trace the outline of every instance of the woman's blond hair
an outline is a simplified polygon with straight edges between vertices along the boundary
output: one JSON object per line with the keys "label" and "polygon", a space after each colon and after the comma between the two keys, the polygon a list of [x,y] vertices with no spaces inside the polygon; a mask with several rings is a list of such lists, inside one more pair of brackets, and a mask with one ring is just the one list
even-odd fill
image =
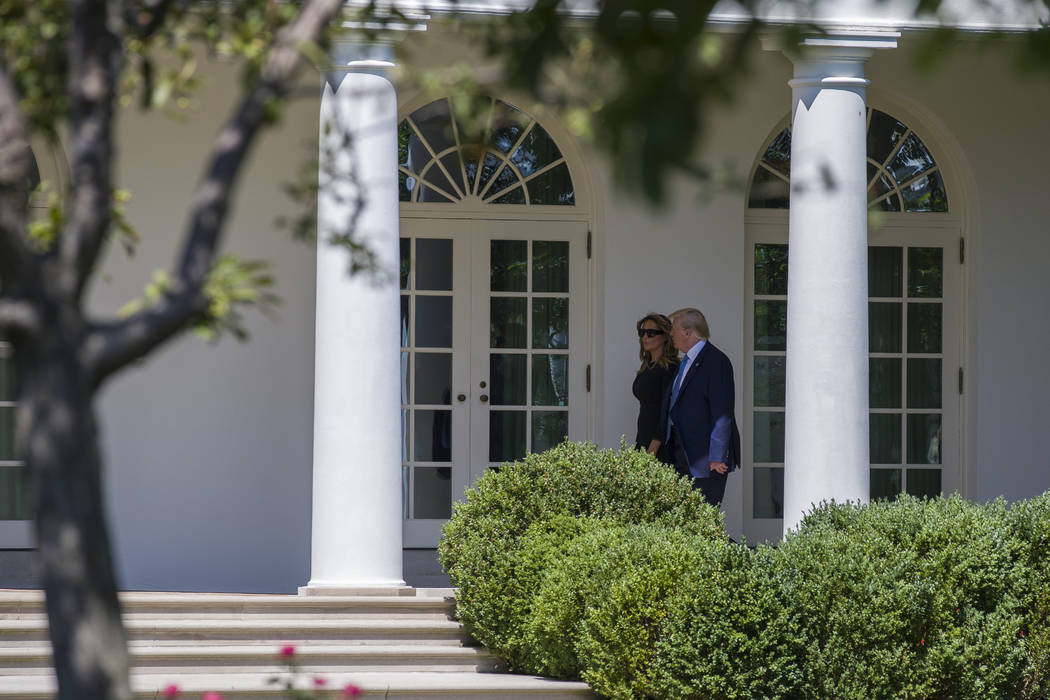
{"label": "woman's blond hair", "polygon": [[645,321],[652,321],[659,329],[664,331],[662,338],[662,352],[660,357],[654,362],[649,353],[642,345],[642,338],[639,336],[639,356],[641,363],[638,373],[657,365],[667,369],[677,357],[677,353],[670,335],[672,327],[671,321],[667,316],[654,312],[650,312],[636,322],[636,330],[641,330]]}

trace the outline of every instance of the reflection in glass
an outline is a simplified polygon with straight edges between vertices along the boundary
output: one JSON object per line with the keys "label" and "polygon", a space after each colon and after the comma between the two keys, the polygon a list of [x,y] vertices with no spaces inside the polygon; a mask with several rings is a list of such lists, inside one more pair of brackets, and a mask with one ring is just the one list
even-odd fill
{"label": "reflection in glass", "polygon": [[785,127],[770,144],[763,156],[762,161],[785,176],[789,176],[790,172],[791,134],[789,129]]}
{"label": "reflection in glass", "polygon": [[754,350],[768,350],[773,351],[786,349],[786,321],[787,301],[756,300],[754,325],[755,341]]}
{"label": "reflection in glass", "polygon": [[408,424],[409,418],[409,411],[406,409],[401,409],[401,461],[406,463],[409,459],[409,428]]}
{"label": "reflection in glass", "polygon": [[406,351],[401,353],[400,363],[401,383],[401,404],[410,404],[410,390],[411,386],[410,381],[410,374],[409,370],[411,353]]}
{"label": "reflection in glass", "polygon": [[451,467],[414,467],[413,472],[414,483],[413,516],[417,519],[447,519],[451,517]]}
{"label": "reflection in glass", "polygon": [[[481,171],[478,174],[477,191],[479,194],[484,191],[486,186],[492,178],[496,171],[501,166],[501,162],[497,157],[490,153],[486,153],[482,163]],[[474,180],[471,169],[468,165],[468,178]]]}
{"label": "reflection in glass", "polygon": [[784,472],[783,468],[756,467],[754,471],[753,494],[753,518],[783,518],[783,488]]}
{"label": "reflection in glass", "polygon": [[526,453],[526,411],[489,410],[489,461],[501,463],[521,459]]}
{"label": "reflection in glass", "polygon": [[934,163],[933,159],[924,145],[914,132],[907,137],[897,153],[887,166],[892,173],[897,182],[902,183],[932,167]]}
{"label": "reflection in glass", "polygon": [[940,469],[907,469],[907,478],[906,491],[911,495],[921,498],[935,498],[941,494],[941,478],[942,474]]}
{"label": "reflection in glass", "polygon": [[451,462],[451,410],[422,410],[418,409],[414,412],[414,455],[415,461],[426,462]]}
{"label": "reflection in glass", "polygon": [[565,241],[533,241],[533,281],[532,292],[563,293],[569,293],[569,243]]}
{"label": "reflection in glass", "polygon": [[537,205],[575,205],[573,182],[567,164],[563,163],[527,181],[526,186],[528,190],[530,203]]}
{"label": "reflection in glass", "polygon": [[419,189],[418,202],[436,203],[450,203],[452,200],[440,192],[424,184]]}
{"label": "reflection in glass", "polygon": [[897,212],[901,211],[900,196],[896,193],[869,205],[869,209],[880,211],[888,211]]}
{"label": "reflection in glass", "polygon": [[492,353],[490,357],[490,402],[494,405],[525,405],[527,401],[526,388],[527,355],[521,354],[502,354]]}
{"label": "reflection in glass", "polygon": [[523,187],[519,186],[506,192],[491,202],[494,204],[526,204],[525,193]]}
{"label": "reflection in glass", "polygon": [[511,292],[525,292],[527,288],[527,241],[521,240],[491,240],[490,245],[490,291]]}
{"label": "reflection in glass", "polygon": [[876,353],[896,353],[901,352],[902,340],[902,304],[898,302],[869,302],[869,352]]}
{"label": "reflection in glass", "polygon": [[431,147],[435,154],[455,145],[455,136],[453,130],[448,100],[443,98],[423,106],[412,113],[411,118],[422,136]]}
{"label": "reflection in glass", "polygon": [[907,362],[907,386],[908,408],[941,408],[941,359],[909,358]]}
{"label": "reflection in glass", "polygon": [[902,380],[901,374],[902,364],[901,358],[869,358],[869,408],[901,408]]}
{"label": "reflection in glass", "polygon": [[437,239],[417,238],[416,243],[416,270],[415,289],[422,290],[452,291],[453,242],[451,239]]}
{"label": "reflection in glass", "polygon": [[542,452],[561,443],[567,435],[568,413],[564,411],[533,411],[532,418],[531,452],[537,453]]}
{"label": "reflection in glass", "polygon": [[13,460],[17,459],[15,444],[15,415],[16,411],[13,406],[0,406],[0,461]]}
{"label": "reflection in glass", "polygon": [[[518,185],[520,181],[518,176],[510,165],[505,164],[499,171],[489,190],[482,195],[488,197],[495,195],[513,186]],[[524,195],[522,191],[521,198],[521,203],[524,203]],[[521,192],[520,187],[517,191]]]}
{"label": "reflection in glass", "polygon": [[784,459],[784,412],[755,411],[754,415],[754,430],[753,441],[754,463],[782,463]]}
{"label": "reflection in glass", "polygon": [[754,291],[756,295],[787,295],[788,266],[788,246],[783,244],[756,244],[755,249],[755,286]]}
{"label": "reflection in glass", "polygon": [[558,298],[536,298],[532,300],[533,305],[532,332],[533,336],[532,347],[536,349],[568,349],[568,298],[560,297]]}
{"label": "reflection in glass", "polygon": [[943,249],[938,247],[920,248],[910,248],[908,250],[908,297],[937,298],[942,296]]}
{"label": "reflection in glass", "polygon": [[941,414],[908,414],[907,419],[907,461],[911,464],[942,464],[941,448],[942,444]]}
{"label": "reflection in glass", "polygon": [[496,100],[492,111],[492,130],[490,136],[490,144],[503,153],[508,153],[520,137],[524,130],[526,117],[522,112],[515,107],[500,100]]}
{"label": "reflection in glass", "polygon": [[898,247],[870,246],[868,250],[869,296],[874,297],[902,297],[902,249]]}
{"label": "reflection in glass", "polygon": [[401,347],[408,347],[410,343],[409,335],[410,323],[410,297],[407,295],[402,295],[400,299],[401,317],[400,325]]}
{"label": "reflection in glass", "polygon": [[431,166],[428,167],[422,175],[423,181],[435,188],[451,195],[455,194],[455,189],[448,178],[442,170],[437,161],[433,161]]}
{"label": "reflection in glass", "polygon": [[908,319],[908,353],[940,353],[942,348],[942,305],[938,303],[909,303],[907,311]]}
{"label": "reflection in glass", "polygon": [[516,166],[523,176],[527,176],[549,164],[561,158],[560,152],[553,141],[544,129],[535,123],[519,146],[510,157],[511,162]]}
{"label": "reflection in glass", "polygon": [[782,356],[754,356],[754,392],[754,405],[766,407],[784,407],[785,391],[785,378],[786,358]]}
{"label": "reflection in glass", "polygon": [[867,136],[867,156],[880,164],[885,163],[890,154],[906,131],[907,127],[896,119],[881,111],[872,109]]}
{"label": "reflection in glass", "polygon": [[400,289],[405,290],[409,288],[409,275],[411,267],[411,241],[407,238],[400,238],[400,254],[399,258],[400,266]]}
{"label": "reflection in glass", "polygon": [[453,300],[451,296],[427,296],[417,295],[415,299],[416,313],[415,338],[415,347],[452,348],[452,312]]}
{"label": "reflection in glass", "polygon": [[896,413],[871,413],[869,417],[869,447],[871,464],[901,464],[901,444],[902,440],[901,415]]}
{"label": "reflection in glass", "polygon": [[0,467],[0,521],[7,520],[28,520],[32,517],[25,488],[25,468],[18,466]]}
{"label": "reflection in glass", "polygon": [[402,478],[402,519],[409,519],[409,497],[410,469],[406,466],[402,466],[401,472]]}
{"label": "reflection in glass", "polygon": [[415,362],[415,382],[416,388],[414,404],[428,404],[451,405],[452,353],[416,353]]}
{"label": "reflection in glass", "polygon": [[880,500],[895,501],[901,492],[902,469],[875,469],[869,470],[869,494],[872,501]]}
{"label": "reflection in glass", "polygon": [[412,193],[416,183],[416,179],[403,172],[398,172],[399,185],[398,189],[399,195],[399,201],[406,202],[412,201]]}
{"label": "reflection in glass", "polygon": [[905,210],[909,212],[948,212],[947,196],[941,174],[939,170],[921,177],[908,185],[901,190],[905,204]]}
{"label": "reflection in glass", "polygon": [[532,357],[533,364],[532,383],[532,404],[539,406],[567,406],[567,355],[545,355],[537,354]]}
{"label": "reflection in glass", "polygon": [[760,165],[756,170],[750,188],[748,206],[752,208],[789,209],[789,183]]}
{"label": "reflection in glass", "polygon": [[446,170],[451,177],[454,185],[460,192],[464,192],[465,188],[463,178],[463,169],[461,163],[461,152],[457,150],[444,156],[440,159]]}
{"label": "reflection in glass", "polygon": [[493,297],[490,301],[490,348],[526,348],[526,298],[519,298]]}

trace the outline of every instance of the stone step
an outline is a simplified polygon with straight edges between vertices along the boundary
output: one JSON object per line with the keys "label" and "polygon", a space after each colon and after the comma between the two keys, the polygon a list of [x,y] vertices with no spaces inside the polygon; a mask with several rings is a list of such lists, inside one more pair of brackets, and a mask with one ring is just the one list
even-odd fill
{"label": "stone step", "polygon": [[[183,617],[173,619],[154,617],[132,617],[124,621],[130,645],[149,644],[158,646],[196,644],[210,645],[249,644],[268,645],[272,648],[287,644],[383,644],[472,645],[473,641],[457,622],[448,619],[406,618],[314,619],[265,614],[247,618],[192,619]],[[46,643],[49,639],[47,621],[42,617],[0,620],[0,649],[30,642]]]}
{"label": "stone step", "polygon": [[[391,672],[483,672],[504,670],[505,666],[501,660],[483,648],[445,645],[315,645],[297,646],[295,658],[298,668],[309,674],[323,674],[378,671]],[[274,646],[251,645],[181,646],[128,646],[133,672],[175,676],[188,672],[231,673],[254,673],[263,678],[283,672],[288,667],[279,659]],[[48,644],[28,643],[0,649],[0,676],[27,675],[52,675],[51,650]]]}
{"label": "stone step", "polygon": [[[558,681],[523,675],[499,673],[415,673],[363,672],[325,675],[326,687],[338,691],[352,683],[363,691],[360,698],[392,700],[511,700],[518,698],[532,698],[536,700],[582,700],[596,697],[584,683]],[[258,674],[222,674],[192,673],[180,674],[177,678],[165,675],[134,673],[131,684],[138,700],[155,700],[164,689],[174,682],[180,687],[180,698],[197,700],[205,691],[218,691],[227,700],[286,700],[288,694],[280,687],[267,685],[266,678]],[[56,690],[54,678],[50,676],[0,676],[0,700],[41,700],[53,698]],[[312,676],[300,675],[297,688],[308,689],[313,686]]]}

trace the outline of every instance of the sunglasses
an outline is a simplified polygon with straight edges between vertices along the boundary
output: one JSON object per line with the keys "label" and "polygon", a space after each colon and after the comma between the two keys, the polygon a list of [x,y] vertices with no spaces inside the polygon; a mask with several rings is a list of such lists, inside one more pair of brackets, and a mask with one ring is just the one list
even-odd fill
{"label": "sunglasses", "polygon": [[654,338],[665,334],[665,331],[658,329],[654,329],[638,328],[638,338],[645,337]]}

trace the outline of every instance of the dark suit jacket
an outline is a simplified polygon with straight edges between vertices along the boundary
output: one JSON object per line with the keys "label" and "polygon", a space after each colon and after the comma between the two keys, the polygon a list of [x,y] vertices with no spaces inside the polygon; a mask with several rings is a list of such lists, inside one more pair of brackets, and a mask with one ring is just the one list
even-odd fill
{"label": "dark suit jacket", "polygon": [[740,437],[735,418],[735,390],[732,366],[728,357],[708,341],[686,372],[674,405],[670,405],[673,384],[664,397],[660,425],[661,435],[667,435],[668,419],[672,421],[677,430],[687,460],[690,474],[695,478],[707,478],[710,474],[710,461],[724,461],[732,472],[740,465]]}

